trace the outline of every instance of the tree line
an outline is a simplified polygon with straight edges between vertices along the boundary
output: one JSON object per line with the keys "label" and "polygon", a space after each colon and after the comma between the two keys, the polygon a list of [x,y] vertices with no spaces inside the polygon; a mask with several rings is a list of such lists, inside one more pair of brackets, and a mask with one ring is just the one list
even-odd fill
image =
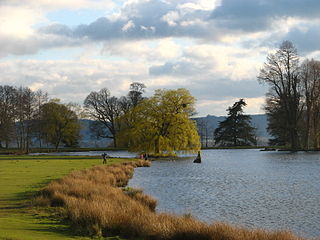
{"label": "tree line", "polygon": [[270,141],[270,145],[284,145],[288,147],[292,150],[305,149],[319,149],[320,141],[320,62],[313,59],[306,59],[300,64],[300,58],[294,45],[289,41],[284,41],[276,52],[268,55],[267,60],[260,72],[258,79],[260,82],[268,85],[269,89],[266,95],[266,99],[265,110],[268,117],[268,131],[273,137]]}
{"label": "tree line", "polygon": [[[106,88],[92,92],[85,98],[83,106],[72,104],[62,104],[59,99],[49,99],[48,94],[41,91],[33,91],[29,88],[8,86],[0,86],[0,147],[8,148],[12,143],[22,151],[28,152],[30,147],[53,147],[58,150],[59,146],[72,147],[77,147],[80,139],[80,125],[79,118],[90,118],[90,133],[97,138],[107,138],[111,139],[115,147],[122,147],[127,148],[131,151],[150,153],[156,155],[171,154],[175,151],[180,150],[196,151],[201,147],[199,134],[200,126],[191,117],[195,115],[195,99],[187,90],[182,88],[175,90],[156,90],[153,96],[147,98],[143,96],[146,87],[143,83],[132,82],[127,96],[118,97],[112,96],[110,91]],[[226,146],[234,146],[252,144],[251,137],[253,129],[250,125],[250,117],[243,114],[242,107],[246,105],[243,98],[233,106],[229,108],[229,116],[226,121],[221,122],[219,127],[215,132],[215,144]],[[241,125],[241,129],[236,127]],[[231,142],[229,138],[234,138]]]}
{"label": "tree line", "polygon": [[197,150],[200,148],[199,139],[195,122],[189,118],[195,113],[195,100],[186,89],[168,90],[156,90],[154,95],[148,98],[142,96],[146,87],[143,83],[134,82],[130,86],[130,90],[128,94],[119,98],[112,96],[109,90],[105,88],[97,92],[91,92],[86,98],[84,102],[85,111],[90,115],[92,119],[99,121],[93,123],[93,128],[99,136],[110,138],[112,139],[115,147],[125,147],[132,151],[150,153],[154,155],[173,154],[174,151],[181,150]]}
{"label": "tree line", "polygon": [[63,104],[57,99],[53,99],[49,100],[47,93],[40,91],[33,91],[27,87],[17,87],[6,85],[0,85],[0,147],[8,148],[12,142],[22,151],[29,152],[30,147],[36,145],[41,149],[44,145],[47,147],[51,144],[57,149],[62,142],[66,146],[76,146],[79,138],[80,124],[79,126],[78,117],[75,110],[77,106],[73,104]]}
{"label": "tree line", "polygon": [[110,91],[106,88],[92,92],[85,98],[83,106],[61,103],[59,99],[49,99],[48,94],[41,91],[34,91],[26,87],[0,86],[0,147],[16,146],[22,151],[29,152],[30,147],[53,147],[57,149],[62,145],[66,147],[77,147],[80,139],[80,129],[79,114],[83,117],[92,118],[90,129],[92,134],[99,137],[112,139],[114,147],[125,147],[132,151],[151,153],[159,155],[165,153],[172,154],[174,150],[196,150],[200,148],[198,135],[195,122],[188,118],[196,112],[194,106],[195,100],[186,89],[168,90],[156,90],[154,95],[148,98],[142,96],[146,87],[143,83],[135,82],[130,85],[128,94],[119,98],[111,95]]}

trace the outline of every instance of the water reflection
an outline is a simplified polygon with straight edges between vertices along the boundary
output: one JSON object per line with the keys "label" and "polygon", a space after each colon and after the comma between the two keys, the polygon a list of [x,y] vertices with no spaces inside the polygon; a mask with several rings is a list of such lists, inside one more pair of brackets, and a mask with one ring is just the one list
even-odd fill
{"label": "water reflection", "polygon": [[202,220],[210,222],[215,221],[222,221],[242,226],[263,228],[272,230],[287,229],[297,234],[308,237],[320,236],[320,153],[261,152],[257,150],[203,150],[202,155],[203,164],[193,164],[191,159],[176,161],[154,161],[151,168],[136,168],[134,178],[128,183],[132,186],[143,188],[147,194],[152,195],[158,199],[158,211],[172,212],[178,214],[190,213]]}

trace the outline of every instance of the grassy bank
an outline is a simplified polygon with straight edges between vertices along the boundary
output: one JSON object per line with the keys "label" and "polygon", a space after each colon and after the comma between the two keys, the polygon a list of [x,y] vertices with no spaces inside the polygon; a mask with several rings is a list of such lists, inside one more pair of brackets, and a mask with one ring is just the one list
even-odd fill
{"label": "grassy bank", "polygon": [[[124,191],[119,188],[125,186],[133,173],[133,168],[137,164],[119,164],[111,166],[99,166],[89,169],[80,171],[76,171],[58,180],[52,182],[40,192],[35,201],[38,205],[57,207],[57,211],[66,219],[76,232],[86,235],[107,237],[114,234],[129,238],[160,240],[253,240],[296,240],[300,238],[286,232],[269,232],[261,230],[251,230],[233,227],[226,224],[218,223],[210,225],[195,219],[191,216],[177,216],[169,214],[157,214],[154,210],[156,201],[140,192],[131,193],[133,192]],[[138,166],[143,165],[142,161]]]}
{"label": "grassy bank", "polygon": [[[128,150],[124,148],[117,148],[109,147],[107,148],[60,148],[56,150],[55,148],[31,148],[29,149],[29,153],[42,153],[61,152],[78,152],[97,151],[115,151]],[[23,152],[21,149],[13,148],[0,148],[0,155],[12,155],[14,154],[19,155],[24,154],[26,153],[24,149]]]}
{"label": "grassy bank", "polygon": [[[0,239],[13,240],[20,240],[24,239],[28,240],[39,239],[57,240],[68,239],[90,239],[83,237],[78,237],[69,230],[69,226],[61,223],[60,218],[55,217],[54,214],[46,213],[30,207],[30,200],[36,192],[53,180],[61,177],[73,171],[100,165],[102,161],[101,158],[94,157],[64,156],[39,156],[17,155],[0,156]],[[128,159],[120,159],[112,159],[107,163],[112,163],[128,161]]]}

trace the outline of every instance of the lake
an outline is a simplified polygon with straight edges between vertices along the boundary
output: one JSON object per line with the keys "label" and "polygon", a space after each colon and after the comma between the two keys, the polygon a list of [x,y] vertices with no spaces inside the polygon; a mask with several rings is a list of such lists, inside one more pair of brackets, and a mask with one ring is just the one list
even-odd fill
{"label": "lake", "polygon": [[150,168],[141,168],[135,169],[135,174],[129,185],[133,187],[143,188],[146,193],[151,195],[158,200],[157,211],[179,214],[190,213],[199,219],[207,222],[220,221],[250,228],[263,228],[269,230],[287,230],[304,237],[320,237],[320,153],[262,152],[256,149],[252,150],[202,150],[202,164],[196,164],[191,161],[194,159],[187,159],[171,161],[155,161]]}

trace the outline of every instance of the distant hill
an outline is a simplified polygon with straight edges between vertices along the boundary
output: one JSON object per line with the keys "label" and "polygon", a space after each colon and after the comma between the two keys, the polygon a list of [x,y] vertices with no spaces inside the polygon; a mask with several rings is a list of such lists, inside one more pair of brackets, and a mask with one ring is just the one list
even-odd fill
{"label": "distant hill", "polygon": [[[208,146],[212,146],[213,140],[213,134],[214,130],[218,127],[219,123],[219,122],[223,121],[226,117],[224,116],[220,116],[208,115],[205,117],[194,118],[194,120],[196,120],[198,127],[199,131],[199,135],[202,136],[202,143],[203,147],[207,143]],[[258,145],[266,145],[270,136],[267,131],[267,116],[264,114],[258,114],[256,115],[250,115],[251,119],[252,126],[256,128],[256,132],[258,140]]]}
{"label": "distant hill", "polygon": [[[202,117],[194,118],[198,124],[199,134],[202,138],[202,145],[211,147],[213,144],[213,134],[214,130],[218,127],[219,122],[224,120],[227,117],[221,116],[207,115],[206,117]],[[81,130],[80,132],[81,138],[79,143],[80,147],[106,147],[112,144],[112,140],[104,138],[96,138],[92,133],[90,129],[90,124],[94,121],[90,120],[80,119],[81,126]],[[267,116],[264,114],[258,114],[256,115],[250,115],[251,119],[252,126],[256,128],[256,132],[258,140],[258,145],[267,145],[270,136],[267,131]]]}
{"label": "distant hill", "polygon": [[82,119],[80,121],[81,127],[80,134],[81,138],[79,142],[79,146],[82,147],[106,147],[113,143],[111,139],[102,138],[99,138],[95,137],[90,129],[90,124],[95,121],[92,120]]}

